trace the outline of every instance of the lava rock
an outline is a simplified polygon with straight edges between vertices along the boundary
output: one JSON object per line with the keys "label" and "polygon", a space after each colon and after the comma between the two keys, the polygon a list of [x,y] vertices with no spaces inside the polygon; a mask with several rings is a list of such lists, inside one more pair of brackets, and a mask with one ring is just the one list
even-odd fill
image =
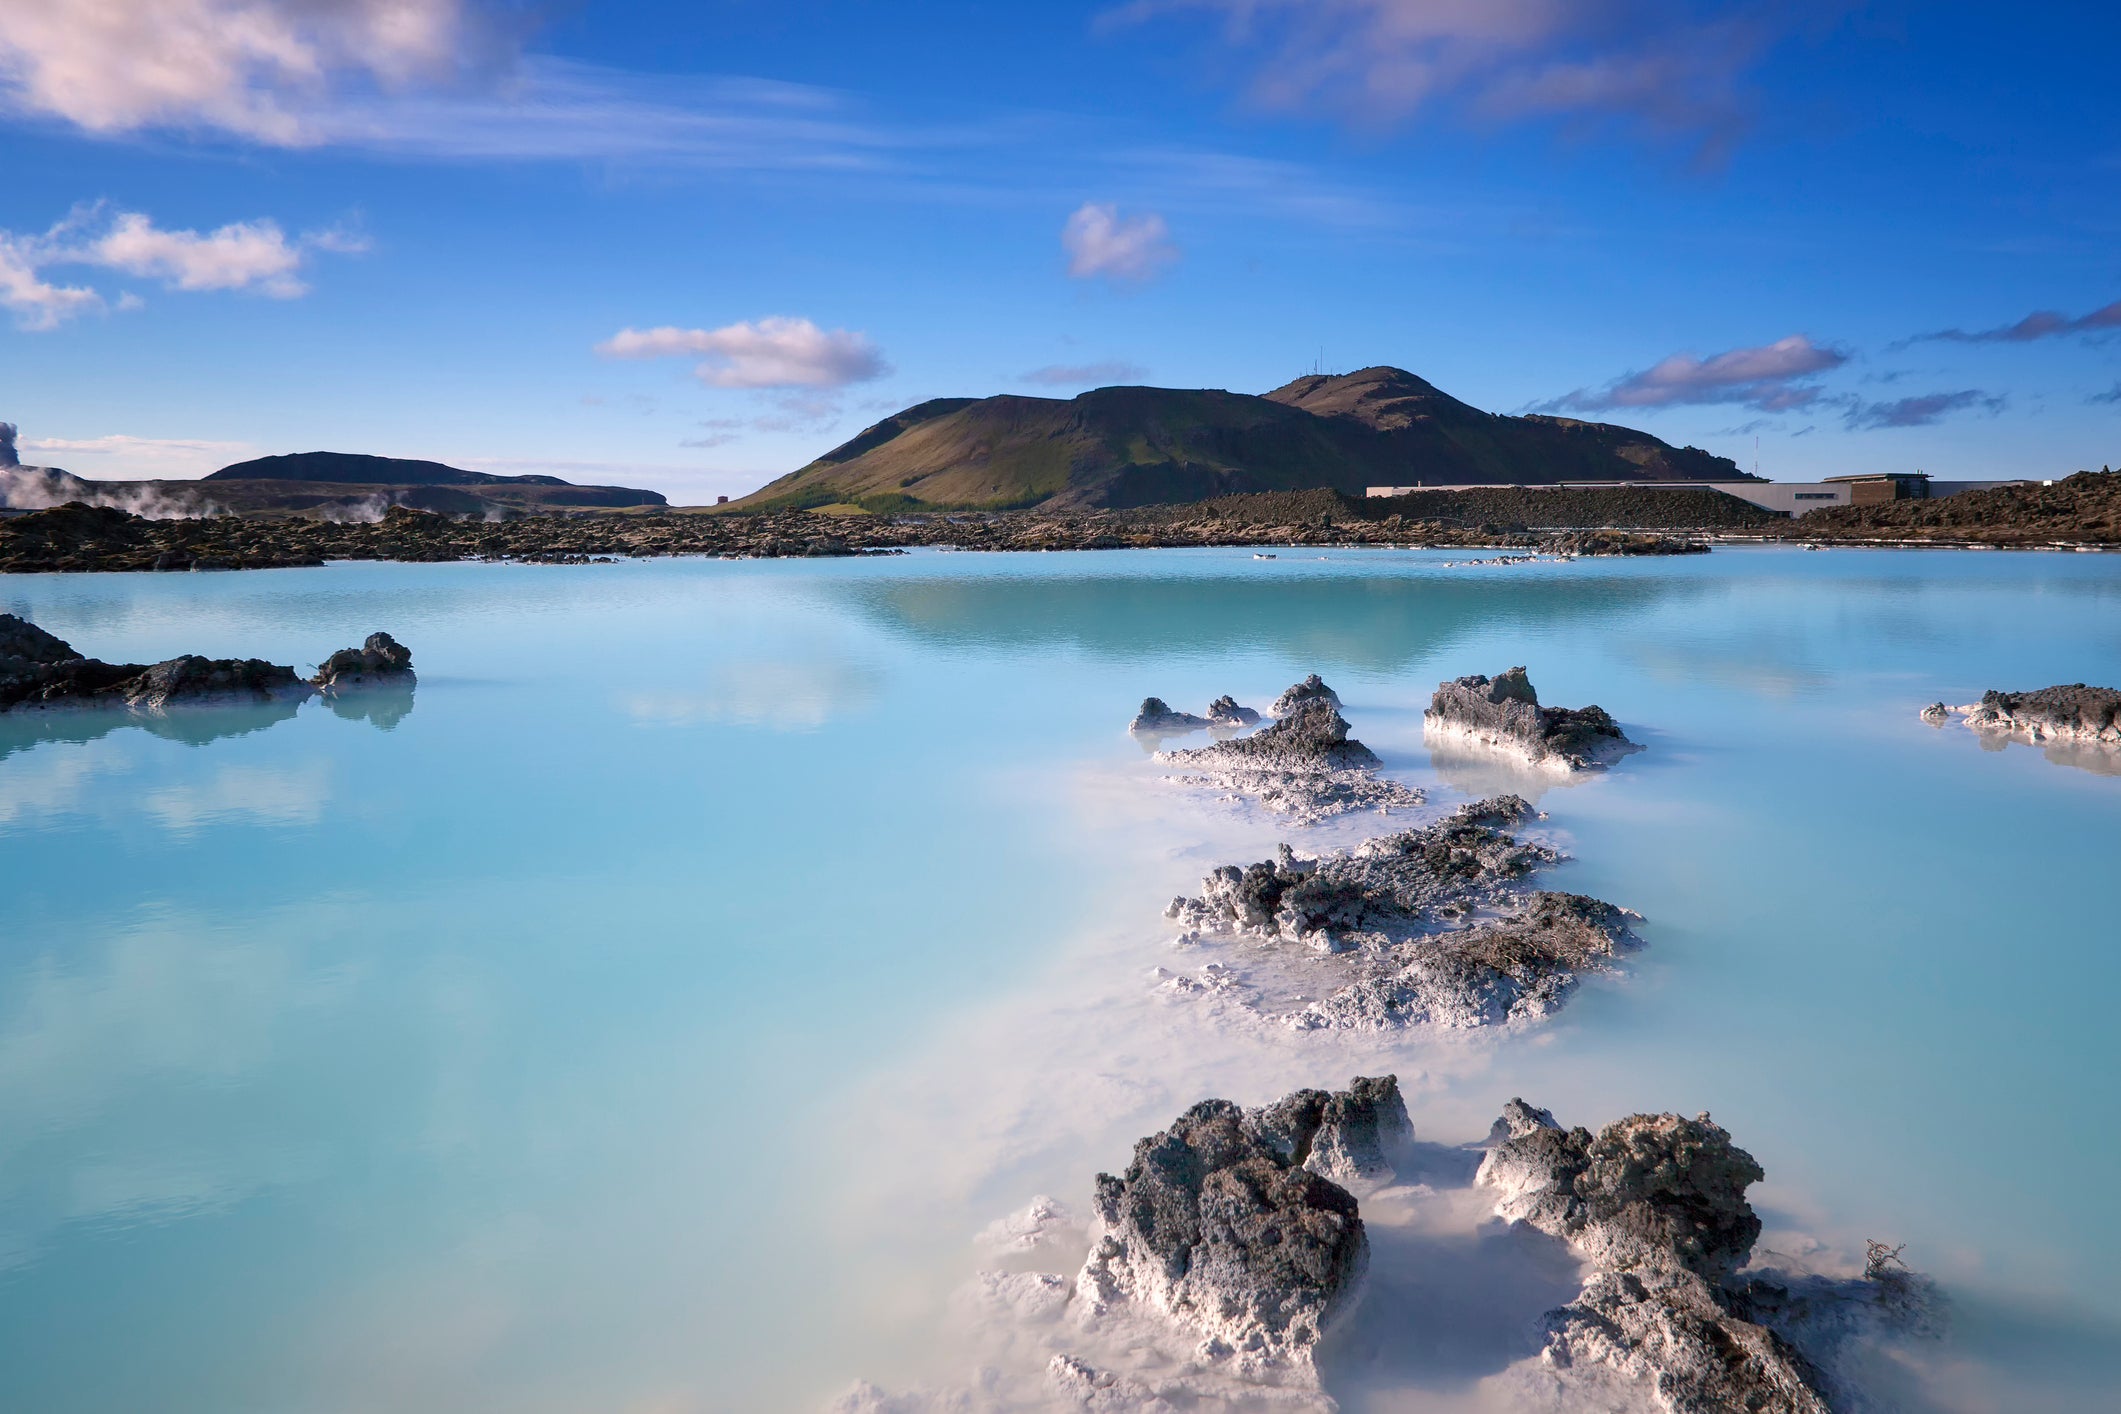
{"label": "lava rock", "polygon": [[1172,709],[1161,698],[1149,697],[1145,699],[1128,729],[1132,733],[1155,734],[1179,734],[1207,727],[1211,723],[1206,719]]}
{"label": "lava rock", "polygon": [[1600,767],[1641,747],[1629,741],[1610,715],[1596,705],[1578,709],[1542,707],[1524,669],[1520,665],[1497,676],[1473,675],[1440,684],[1424,717],[1425,729],[1431,733],[1454,735],[1519,754],[1531,765],[1575,771]]}
{"label": "lava rock", "polygon": [[2016,736],[2035,744],[2059,742],[2121,747],[2121,691],[2078,684],[2053,686],[2028,692],[2016,693],[1989,690],[1979,702],[1958,708],[1968,726],[1982,733]]}
{"label": "lava rock", "polygon": [[1315,859],[1300,858],[1286,845],[1278,846],[1276,859],[1247,866],[1223,865],[1204,878],[1200,897],[1173,899],[1165,914],[1188,929],[1306,943],[1322,952],[1340,951],[1353,931],[1419,930],[1436,918],[1493,900],[1498,888],[1560,858],[1550,847],[1521,843],[1500,827],[1532,817],[1532,808],[1518,796],[1505,796],[1466,805],[1434,824],[1366,841],[1352,850]]}
{"label": "lava rock", "polygon": [[1229,695],[1225,694],[1211,702],[1207,710],[1207,721],[1212,726],[1225,729],[1242,729],[1256,725],[1261,719],[1261,714],[1253,709],[1240,705]]}
{"label": "lava rock", "polygon": [[1671,1414],[1717,1414],[1734,1409],[1777,1414],[1829,1414],[1824,1377],[1808,1358],[1774,1330],[1751,1319],[1747,1291],[1729,1278],[1747,1259],[1762,1227],[1744,1192],[1764,1175],[1757,1162],[1706,1116],[1636,1115],[1610,1125],[1594,1137],[1586,1128],[1563,1129],[1518,1099],[1496,1124],[1510,1136],[1489,1150],[1475,1182],[1496,1191],[1498,1214],[1564,1239],[1592,1268],[1578,1299],[1546,1316],[1544,1364],[1558,1373],[1585,1369],[1639,1383]]}
{"label": "lava rock", "polygon": [[1337,709],[1342,705],[1339,695],[1324,682],[1318,674],[1312,673],[1280,694],[1267,712],[1269,716],[1279,719],[1289,716],[1303,703],[1322,700]]}
{"label": "lava rock", "polygon": [[415,680],[410,651],[386,633],[379,631],[368,636],[360,649],[341,649],[328,657],[309,681],[322,693],[333,694],[369,687],[406,685]]}
{"label": "lava rock", "polygon": [[1086,1317],[1093,1320],[1130,1301],[1189,1327],[1202,1337],[1201,1357],[1249,1377],[1315,1383],[1314,1349],[1326,1330],[1352,1303],[1368,1254],[1356,1197],[1309,1166],[1314,1157],[1327,1166],[1361,1167],[1407,1124],[1395,1081],[1387,1076],[1340,1093],[1299,1092],[1259,1111],[1247,1112],[1229,1101],[1207,1100],[1186,1111],[1168,1130],[1139,1141],[1125,1174],[1097,1176],[1097,1238],[1077,1282]]}

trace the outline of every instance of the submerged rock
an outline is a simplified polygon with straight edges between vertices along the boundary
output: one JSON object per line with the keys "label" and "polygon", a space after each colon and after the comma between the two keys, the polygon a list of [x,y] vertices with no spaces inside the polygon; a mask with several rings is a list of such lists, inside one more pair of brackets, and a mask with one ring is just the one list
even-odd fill
{"label": "submerged rock", "polygon": [[1867,1319],[1905,1328],[1917,1322],[1925,1303],[1920,1285],[1895,1272],[1857,1282],[1787,1281],[1775,1272],[1739,1277],[1762,1228],[1744,1193],[1764,1176],[1761,1166],[1705,1114],[1691,1120],[1673,1114],[1629,1116],[1598,1133],[1559,1127],[1550,1114],[1514,1099],[1496,1124],[1497,1135],[1475,1179],[1495,1194],[1497,1214],[1564,1239],[1590,1266],[1580,1295],[1545,1317],[1543,1367],[1557,1379],[1623,1380],[1637,1385],[1670,1414],[1719,1414],[1732,1409],[1774,1414],[1824,1414],[1851,1401],[1834,1399],[1834,1378],[1803,1347],[1827,1357]]}
{"label": "submerged rock", "polygon": [[1315,701],[1323,701],[1337,709],[1342,705],[1339,695],[1323,681],[1318,674],[1312,673],[1280,694],[1267,712],[1269,716],[1279,719],[1289,716],[1302,704]]}
{"label": "submerged rock", "polygon": [[1168,1130],[1139,1141],[1125,1174],[1097,1176],[1095,1242],[1076,1284],[1084,1321],[1094,1324],[1133,1303],[1199,1335],[1199,1359],[1251,1379],[1315,1387],[1314,1348],[1331,1323],[1352,1304],[1368,1252],[1356,1198],[1317,1169],[1386,1171],[1386,1146],[1412,1137],[1394,1077],[1359,1080],[1346,1092],[1299,1091],[1255,1112],[1218,1099],[1188,1109]]}
{"label": "submerged rock", "polygon": [[2121,691],[2078,683],[2016,693],[1989,690],[1979,702],[1949,708],[1940,701],[1923,710],[1923,719],[1941,725],[1949,711],[1961,714],[1967,726],[1986,735],[2013,737],[2032,744],[2062,743],[2121,748]]}
{"label": "submerged rock", "polygon": [[1628,740],[1609,714],[1595,705],[1579,709],[1542,707],[1523,667],[1514,667],[1494,678],[1475,674],[1439,684],[1424,719],[1425,731],[1453,735],[1520,754],[1531,765],[1575,771],[1595,768],[1641,748]]}
{"label": "submerged rock", "polygon": [[332,694],[369,687],[402,687],[416,679],[411,664],[411,653],[388,634],[380,631],[368,636],[361,648],[339,650],[326,659],[309,681],[321,692]]}
{"label": "submerged rock", "polygon": [[[1379,758],[1351,734],[1328,689],[1318,684],[1321,691],[1304,694],[1256,733],[1200,748],[1161,753],[1157,759],[1200,772],[1193,780],[1257,799],[1270,810],[1291,815],[1306,825],[1357,809],[1388,809],[1419,805],[1424,798],[1418,790],[1376,775]],[[1284,694],[1275,707],[1282,708],[1293,694],[1309,690],[1301,682]]]}
{"label": "submerged rock", "polygon": [[1256,725],[1261,719],[1260,713],[1251,708],[1240,705],[1230,695],[1224,694],[1210,703],[1207,712],[1207,719],[1211,726],[1227,729],[1240,729]]}
{"label": "submerged rock", "polygon": [[1193,731],[1209,726],[1209,720],[1172,709],[1160,697],[1145,698],[1128,729],[1131,733],[1156,734],[1179,734]]}

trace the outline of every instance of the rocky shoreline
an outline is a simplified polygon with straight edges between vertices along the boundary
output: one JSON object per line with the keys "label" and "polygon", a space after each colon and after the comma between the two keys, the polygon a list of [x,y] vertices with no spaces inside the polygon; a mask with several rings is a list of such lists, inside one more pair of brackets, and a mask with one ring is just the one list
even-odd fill
{"label": "rocky shoreline", "polygon": [[179,708],[291,702],[314,694],[332,698],[370,688],[409,688],[415,680],[410,652],[385,633],[371,634],[361,648],[340,650],[328,657],[311,678],[300,678],[292,667],[253,659],[212,659],[187,654],[152,665],[108,663],[82,655],[66,642],[13,614],[0,614],[0,714],[103,709],[159,714]]}
{"label": "rocky shoreline", "polygon": [[732,512],[662,508],[525,516],[489,521],[393,506],[372,523],[339,522],[289,514],[155,520],[78,502],[32,513],[0,513],[0,572],[166,571],[314,566],[335,560],[586,562],[681,555],[757,558],[848,556],[929,547],[997,551],[1207,547],[1373,547],[1502,549],[1561,556],[1695,554],[1715,538],[1820,544],[2072,548],[2121,547],[2121,473],[2085,472],[2047,486],[2012,486],[1940,499],[1815,511],[1793,521],[1718,492],[1645,486],[1586,490],[1484,488],[1371,499],[1330,491],[1253,493],[1182,505],[1071,512],[969,510],[876,514],[852,510]]}

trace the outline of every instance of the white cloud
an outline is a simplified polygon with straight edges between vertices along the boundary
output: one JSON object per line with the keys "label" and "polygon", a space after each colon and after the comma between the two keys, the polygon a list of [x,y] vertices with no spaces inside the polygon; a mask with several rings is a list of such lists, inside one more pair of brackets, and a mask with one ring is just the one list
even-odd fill
{"label": "white cloud", "polygon": [[1814,343],[1804,335],[1792,335],[1763,346],[1730,350],[1704,359],[1689,353],[1676,353],[1644,371],[1625,375],[1601,391],[1579,390],[1546,406],[1551,409],[1566,408],[1596,411],[1703,404],[1739,404],[1770,412],[1788,411],[1811,404],[1821,396],[1821,388],[1804,380],[1847,363],[1848,353]]}
{"label": "white cloud", "polygon": [[1178,258],[1178,250],[1170,241],[1165,219],[1154,213],[1122,219],[1114,205],[1086,202],[1069,217],[1060,237],[1068,258],[1068,274],[1075,278],[1103,277],[1121,281],[1139,281],[1154,277]]}
{"label": "white cloud", "polygon": [[231,821],[272,825],[311,825],[321,818],[331,795],[331,770],[329,762],[317,761],[294,767],[282,768],[232,764],[221,767],[210,781],[167,786],[149,792],[143,801],[146,811],[168,829],[179,834],[190,834],[203,824]]}
{"label": "white cloud", "polygon": [[0,5],[0,93],[17,109],[58,118],[93,132],[111,134],[162,126],[207,128],[279,145],[298,145],[319,140],[308,110],[346,84],[394,87],[457,70],[479,42],[466,0],[28,0]]}
{"label": "white cloud", "polygon": [[1710,152],[1727,145],[1748,121],[1743,78],[1778,38],[1830,7],[1808,0],[1775,6],[1753,3],[1721,6],[1712,16],[1681,0],[1606,0],[1593,4],[1561,0],[1137,0],[1112,16],[1123,24],[1174,11],[1210,11],[1226,17],[1225,38],[1236,49],[1261,52],[1253,93],[1264,106],[1288,110],[1326,109],[1369,124],[1394,121],[1428,108],[1450,104],[1479,121],[1503,122],[1542,117],[1620,119],[1656,137],[1694,137]]}
{"label": "white cloud", "polygon": [[92,288],[52,284],[41,277],[38,267],[48,261],[39,239],[0,230],[0,306],[11,312],[18,327],[28,330],[51,330],[70,318],[105,307],[102,297]]}
{"label": "white cloud", "polygon": [[204,235],[188,230],[161,230],[140,213],[121,213],[108,231],[83,254],[95,263],[136,275],[162,277],[172,288],[189,291],[256,288],[274,298],[294,298],[309,288],[296,276],[305,256],[299,246],[291,245],[278,225],[271,220],[231,223]]}
{"label": "white cloud", "polygon": [[309,289],[299,275],[313,250],[355,254],[368,248],[365,236],[336,227],[291,238],[271,219],[229,223],[209,232],[158,228],[146,214],[121,211],[109,214],[102,203],[84,203],[40,235],[0,231],[0,306],[11,311],[19,328],[48,331],[78,315],[114,307],[120,311],[141,308],[144,302],[128,290],[109,301],[94,287],[52,284],[43,273],[52,266],[97,267],[135,276],[161,279],[167,288],[180,291],[251,290],[276,298],[295,298]]}
{"label": "white cloud", "polygon": [[[72,463],[84,474],[106,479],[189,479],[203,476],[228,464],[257,457],[263,450],[250,442],[141,437],[125,434],[109,434],[90,438],[39,437],[22,439],[20,446],[33,463],[64,465]],[[83,457],[99,459],[93,467],[79,467],[76,459]]]}
{"label": "white cloud", "polygon": [[808,319],[775,316],[709,330],[664,326],[642,330],[626,328],[596,348],[607,357],[635,359],[703,355],[708,359],[696,367],[696,376],[709,386],[752,389],[805,387],[832,388],[882,377],[891,370],[866,335],[842,329],[824,331]]}

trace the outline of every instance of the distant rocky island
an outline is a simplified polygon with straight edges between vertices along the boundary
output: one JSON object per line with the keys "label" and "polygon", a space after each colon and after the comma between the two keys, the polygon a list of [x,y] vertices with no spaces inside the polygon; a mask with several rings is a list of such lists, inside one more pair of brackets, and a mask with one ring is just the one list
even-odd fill
{"label": "distant rocky island", "polygon": [[1344,375],[1307,375],[1260,396],[1209,389],[1106,387],[1066,400],[1011,395],[936,399],[905,409],[737,503],[756,508],[799,508],[842,502],[877,511],[1038,508],[1075,511],[1191,502],[1234,493],[1328,488],[1359,496],[1371,485],[1750,480],[1732,461],[1697,448],[1677,448],[1637,429],[1551,416],[1494,414],[1474,408],[1403,369],[1380,365]]}

